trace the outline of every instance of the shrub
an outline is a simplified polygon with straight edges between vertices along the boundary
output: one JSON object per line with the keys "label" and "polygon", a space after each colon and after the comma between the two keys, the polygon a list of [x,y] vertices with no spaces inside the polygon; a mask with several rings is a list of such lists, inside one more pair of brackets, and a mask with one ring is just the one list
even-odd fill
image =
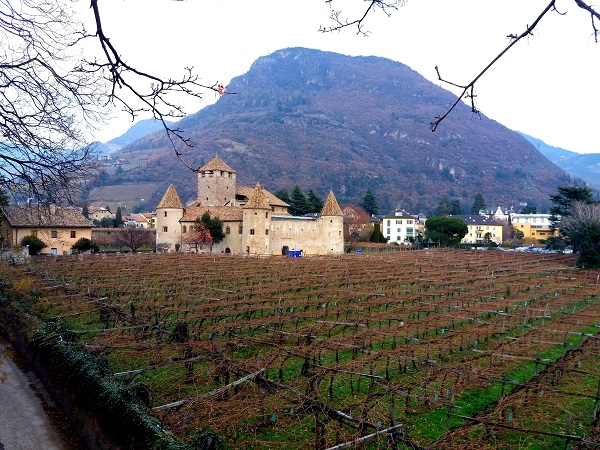
{"label": "shrub", "polygon": [[37,255],[42,249],[48,246],[40,239],[36,237],[32,236],[26,236],[20,241],[21,246],[29,248],[29,255]]}
{"label": "shrub", "polygon": [[72,247],[73,249],[78,252],[84,252],[90,250],[93,252],[98,252],[99,248],[98,244],[96,242],[84,237],[81,237]]}

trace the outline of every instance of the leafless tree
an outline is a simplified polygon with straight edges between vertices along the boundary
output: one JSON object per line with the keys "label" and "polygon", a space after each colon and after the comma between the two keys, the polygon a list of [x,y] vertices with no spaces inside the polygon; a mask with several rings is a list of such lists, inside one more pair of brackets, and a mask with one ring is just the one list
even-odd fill
{"label": "leafless tree", "polygon": [[[185,114],[180,106],[171,100],[171,94],[179,93],[200,97],[205,90],[223,91],[220,85],[206,86],[199,83],[191,68],[187,68],[180,79],[163,79],[128,64],[103,30],[98,0],[91,0],[91,10],[95,18],[96,29],[91,32],[87,31],[67,0],[0,0],[0,186],[15,195],[58,201],[71,202],[74,198],[74,188],[92,177],[96,170],[92,148],[88,144],[89,137],[97,125],[102,123],[110,105],[117,105],[134,116],[146,110],[162,122],[174,149],[178,145],[188,146],[192,145],[179,129],[169,126],[164,119],[181,117]],[[99,42],[102,58],[89,60],[82,56],[88,42]],[[138,86],[147,86],[144,91]]]}
{"label": "leafless tree", "polygon": [[[509,41],[508,45],[498,54],[469,82],[465,84],[453,82],[442,78],[439,68],[435,67],[436,72],[439,80],[462,90],[455,101],[443,114],[437,115],[430,125],[431,131],[435,131],[439,125],[454,109],[462,99],[468,99],[473,114],[480,116],[480,112],[475,103],[475,85],[483,75],[517,43],[532,34],[540,22],[548,13],[552,12],[562,15],[566,14],[557,9],[557,0],[550,0],[531,24],[526,26],[523,32],[515,34],[511,33],[506,36]],[[407,0],[355,0],[366,5],[363,9],[363,13],[356,19],[341,18],[341,10],[335,10],[333,6],[335,0],[325,0],[331,7],[331,18],[333,25],[322,27],[320,31],[325,32],[337,31],[349,27],[356,27],[357,33],[366,35],[365,26],[369,14],[376,10],[382,11],[389,16],[400,7],[404,5]],[[577,7],[589,14],[592,33],[597,44],[600,39],[600,9],[581,0],[573,0]]]}
{"label": "leafless tree", "polygon": [[12,193],[37,197],[48,195],[61,198],[70,198],[73,183],[89,177],[93,169],[90,147],[86,146],[86,128],[101,119],[102,84],[96,75],[83,70],[75,52],[80,35],[69,10],[58,2],[41,2],[34,0],[0,0],[0,186]]}
{"label": "leafless tree", "polygon": [[124,227],[118,229],[113,233],[116,245],[127,247],[134,252],[144,245],[154,246],[156,238],[155,232],[148,229],[136,227]]}

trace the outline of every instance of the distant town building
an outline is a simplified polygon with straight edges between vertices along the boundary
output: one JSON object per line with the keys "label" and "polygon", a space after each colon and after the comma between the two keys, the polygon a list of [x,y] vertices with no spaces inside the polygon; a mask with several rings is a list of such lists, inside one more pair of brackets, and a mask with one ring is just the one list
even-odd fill
{"label": "distant town building", "polygon": [[223,222],[224,240],[213,246],[212,251],[237,254],[280,255],[284,249],[318,255],[344,253],[343,226],[343,214],[332,191],[328,196],[320,214],[308,217],[291,216],[288,212],[288,204],[279,199],[258,184],[254,188],[236,185],[236,172],[217,156],[198,170],[198,197],[196,202],[185,208],[174,186],[170,185],[157,207],[156,227],[157,231],[156,242],[158,250],[167,251],[191,251],[190,237],[194,232],[196,221],[208,212],[211,217],[217,217]]}

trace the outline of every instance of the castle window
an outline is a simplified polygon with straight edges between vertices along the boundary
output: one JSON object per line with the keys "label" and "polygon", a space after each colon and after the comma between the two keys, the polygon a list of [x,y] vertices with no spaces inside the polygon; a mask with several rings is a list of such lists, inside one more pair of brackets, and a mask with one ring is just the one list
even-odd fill
{"label": "castle window", "polygon": [[75,232],[74,230],[70,232],[70,235],[72,239],[75,239],[76,237],[76,230]]}
{"label": "castle window", "polygon": [[267,229],[265,229],[265,235],[268,235],[269,234],[269,230]]}
{"label": "castle window", "polygon": [[185,225],[183,225],[183,231],[182,229],[183,234],[187,233],[187,226]]}
{"label": "castle window", "polygon": [[220,176],[223,176],[223,171],[220,171]]}
{"label": "castle window", "polygon": [[225,230],[226,235],[227,234],[230,234],[230,228],[228,225]]}
{"label": "castle window", "polygon": [[250,229],[250,235],[254,235],[255,234],[254,229]]}
{"label": "castle window", "polygon": [[243,232],[243,225],[239,225],[239,234],[242,234]]}
{"label": "castle window", "polygon": [[230,178],[232,177],[232,173],[229,172],[228,175],[229,179]]}
{"label": "castle window", "polygon": [[266,218],[270,217],[268,216],[268,212],[265,213],[265,218]]}
{"label": "castle window", "polygon": [[164,217],[167,217],[167,211],[164,211]]}
{"label": "castle window", "polygon": [[51,238],[57,238],[57,230],[52,230],[51,233]]}
{"label": "castle window", "polygon": [[168,232],[168,227],[167,226],[163,226],[163,232],[166,232],[164,233]]}

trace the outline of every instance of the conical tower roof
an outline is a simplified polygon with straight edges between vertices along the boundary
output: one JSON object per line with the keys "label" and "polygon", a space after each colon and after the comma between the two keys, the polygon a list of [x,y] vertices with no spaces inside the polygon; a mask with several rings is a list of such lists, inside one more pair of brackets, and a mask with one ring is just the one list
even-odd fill
{"label": "conical tower roof", "polygon": [[248,201],[244,207],[245,208],[262,209],[266,209],[270,210],[271,208],[267,199],[265,192],[259,184],[257,184],[250,194]]}
{"label": "conical tower roof", "polygon": [[197,170],[200,172],[209,171],[224,171],[234,173],[236,172],[230,167],[219,157],[215,156],[213,159]]}
{"label": "conical tower roof", "polygon": [[332,191],[330,191],[326,199],[323,207],[321,211],[321,216],[343,216],[343,213]]}
{"label": "conical tower roof", "polygon": [[156,209],[163,208],[172,208],[183,209],[184,207],[176,190],[172,182],[167,189],[163,197],[159,203]]}

